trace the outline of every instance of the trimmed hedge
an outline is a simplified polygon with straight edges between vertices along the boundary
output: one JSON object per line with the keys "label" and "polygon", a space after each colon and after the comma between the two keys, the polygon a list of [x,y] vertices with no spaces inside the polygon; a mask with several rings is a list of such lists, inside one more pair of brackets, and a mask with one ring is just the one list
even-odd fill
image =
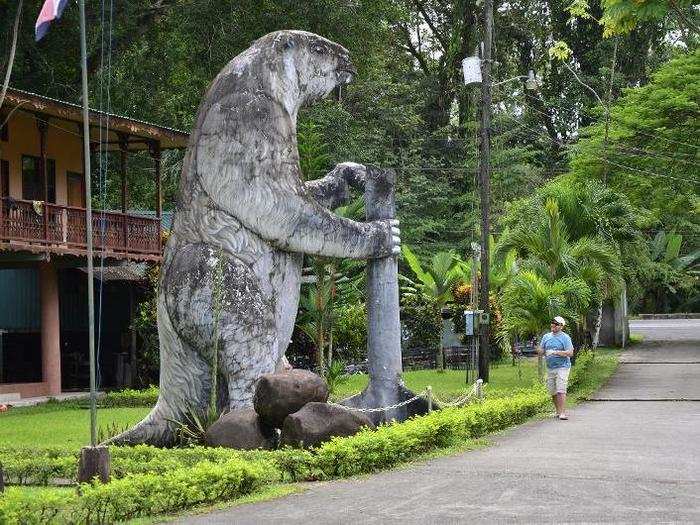
{"label": "trimmed hedge", "polygon": [[539,387],[529,393],[507,398],[491,400],[461,408],[445,409],[395,425],[383,426],[375,431],[367,429],[349,438],[336,438],[314,450],[310,469],[314,476],[321,474],[323,478],[336,478],[371,472],[391,467],[433,450],[446,447],[520,423],[538,412],[549,401],[546,393]]}
{"label": "trimmed hedge", "polygon": [[[194,447],[181,449],[163,449],[146,445],[139,445],[132,447],[110,447],[112,477],[119,479],[131,474],[164,473],[179,468],[190,467],[205,461],[217,463],[235,459],[264,459],[264,453],[239,451],[221,448]],[[79,451],[67,448],[50,448],[38,449],[27,447],[16,448],[0,447],[0,462],[3,466],[6,481],[11,484],[49,485],[54,479],[76,480]]]}
{"label": "trimmed hedge", "polygon": [[158,398],[159,392],[158,387],[151,385],[149,388],[141,390],[125,389],[113,392],[109,392],[99,399],[99,406],[106,408],[133,407],[150,407],[155,405]]}
{"label": "trimmed hedge", "polygon": [[78,492],[49,492],[39,497],[35,494],[11,488],[0,499],[0,523],[9,525],[30,524],[61,524],[84,523],[99,525],[118,522],[138,517],[170,513],[198,505],[231,499],[252,493],[265,484],[276,481],[280,478],[278,471],[271,462],[262,460],[252,461],[234,459],[218,464],[206,461],[189,468],[182,468],[162,474],[136,474],[104,484],[82,484]]}
{"label": "trimmed hedge", "polygon": [[[144,445],[131,448],[112,447],[112,456],[114,480],[108,484],[80,485],[79,495],[73,492],[49,493],[40,497],[11,488],[0,499],[0,523],[16,524],[71,523],[106,524],[142,516],[162,514],[249,494],[266,483],[281,480],[292,481],[330,479],[381,470],[409,460],[419,455],[522,422],[536,413],[549,399],[540,387],[531,392],[459,408],[444,409],[397,424],[382,426],[376,430],[366,429],[351,437],[334,439],[313,450],[286,449],[270,452],[265,451],[241,452],[225,449],[197,447],[186,449],[160,449]],[[53,471],[48,466],[40,472],[45,480],[47,472],[75,471],[76,455],[61,456],[62,449],[46,449],[39,454],[37,463],[45,462],[58,465]],[[10,461],[5,467],[12,477],[13,468],[21,468],[25,464],[18,460],[13,467]],[[29,448],[20,453],[23,461],[28,461]],[[22,475],[29,476],[34,470],[27,468]]]}

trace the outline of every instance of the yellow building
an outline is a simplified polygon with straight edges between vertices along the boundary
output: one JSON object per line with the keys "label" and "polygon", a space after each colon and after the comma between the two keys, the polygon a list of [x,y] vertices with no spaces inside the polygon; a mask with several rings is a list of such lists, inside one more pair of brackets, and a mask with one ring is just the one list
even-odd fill
{"label": "yellow building", "polygon": [[[86,220],[84,179],[83,174],[82,119],[81,106],[14,89],[9,89],[0,116],[0,123],[7,122],[0,131],[0,270],[21,270],[38,274],[38,295],[40,318],[40,371],[36,369],[34,379],[27,382],[11,382],[13,363],[21,363],[17,356],[3,352],[2,333],[8,331],[0,319],[0,398],[56,395],[62,391],[60,303],[59,281],[63,272],[73,271],[71,279],[75,280],[75,273],[86,266]],[[91,143],[93,151],[106,148],[119,158],[121,185],[121,211],[93,211],[94,244],[96,255],[104,258],[108,266],[120,265],[125,261],[160,261],[162,252],[161,231],[162,208],[160,159],[162,150],[185,148],[188,136],[185,132],[128,118],[92,111],[90,115]],[[154,213],[129,212],[129,196],[126,173],[127,157],[130,152],[147,150],[153,159],[155,195]],[[21,304],[21,297],[14,302],[5,297],[5,304]],[[15,354],[23,350],[15,345]]]}

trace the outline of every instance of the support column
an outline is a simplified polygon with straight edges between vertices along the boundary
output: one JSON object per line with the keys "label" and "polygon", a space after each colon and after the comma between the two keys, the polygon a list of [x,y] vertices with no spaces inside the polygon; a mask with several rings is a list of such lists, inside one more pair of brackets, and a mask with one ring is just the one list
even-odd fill
{"label": "support column", "polygon": [[150,146],[150,153],[155,162],[156,193],[156,215],[159,219],[162,214],[162,197],[161,162],[161,150],[159,142],[153,142]]}
{"label": "support column", "polygon": [[47,386],[47,395],[56,395],[61,393],[61,370],[59,305],[58,278],[56,269],[50,262],[42,262],[39,267],[39,276],[41,311],[41,337],[42,359],[42,380]]}
{"label": "support column", "polygon": [[[48,230],[49,222],[48,205],[49,201],[48,186],[47,153],[46,154],[48,123],[48,117],[38,116],[36,121],[39,132],[40,152],[40,164],[39,169],[41,173],[44,185],[44,190],[43,194],[44,198],[43,214],[44,222],[44,240],[48,242]],[[40,120],[45,117],[47,120]]]}
{"label": "support column", "polygon": [[122,219],[123,223],[124,249],[128,252],[128,243],[129,239],[128,230],[128,221],[126,216],[128,208],[127,166],[128,144],[128,135],[119,133],[120,153],[120,165],[121,187],[121,210],[123,215]]}

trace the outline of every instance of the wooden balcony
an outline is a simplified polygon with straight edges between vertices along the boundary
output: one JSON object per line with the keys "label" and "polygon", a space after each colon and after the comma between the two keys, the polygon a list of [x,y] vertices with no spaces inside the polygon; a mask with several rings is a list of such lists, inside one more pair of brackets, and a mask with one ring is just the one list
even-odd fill
{"label": "wooden balcony", "polygon": [[[40,202],[0,198],[0,250],[26,251],[78,255],[86,255],[86,209]],[[104,251],[105,257],[150,260],[160,260],[162,254],[160,218],[93,210],[92,220],[94,253],[99,257]]]}

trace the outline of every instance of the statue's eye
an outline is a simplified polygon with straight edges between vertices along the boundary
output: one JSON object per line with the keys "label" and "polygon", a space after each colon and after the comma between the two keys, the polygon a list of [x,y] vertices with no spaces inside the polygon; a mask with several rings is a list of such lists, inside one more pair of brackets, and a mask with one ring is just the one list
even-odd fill
{"label": "statue's eye", "polygon": [[322,46],[316,45],[317,46],[313,46],[312,51],[319,54],[323,54],[325,51],[325,50]]}

